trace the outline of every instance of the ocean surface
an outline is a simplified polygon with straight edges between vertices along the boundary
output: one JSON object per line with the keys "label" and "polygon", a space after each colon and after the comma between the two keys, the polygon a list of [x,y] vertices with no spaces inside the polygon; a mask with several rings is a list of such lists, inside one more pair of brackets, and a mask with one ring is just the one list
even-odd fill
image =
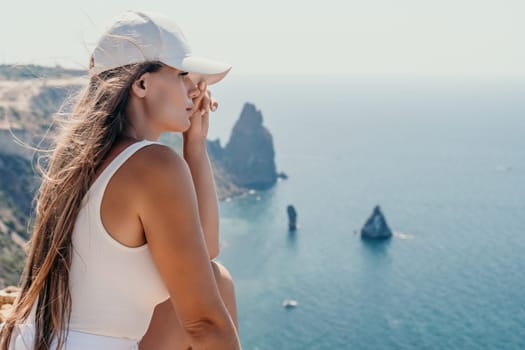
{"label": "ocean surface", "polygon": [[[273,135],[278,170],[290,175],[271,189],[221,203],[221,252],[218,258],[230,271],[235,282],[241,342],[244,350],[360,349],[525,349],[525,79],[361,77],[233,77],[209,89],[220,102],[219,110],[211,115],[209,137],[219,137],[224,145],[244,102],[253,102],[263,114],[264,122]],[[376,204],[380,206],[395,236],[388,242],[370,243],[362,241],[358,233]],[[294,234],[288,233],[286,207],[293,203],[298,213],[299,230]],[[281,304],[284,299],[296,299],[300,305],[286,310]]]}

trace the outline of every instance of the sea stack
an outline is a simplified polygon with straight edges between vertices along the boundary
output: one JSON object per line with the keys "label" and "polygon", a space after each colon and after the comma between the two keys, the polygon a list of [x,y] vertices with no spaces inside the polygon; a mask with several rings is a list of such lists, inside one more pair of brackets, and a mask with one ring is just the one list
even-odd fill
{"label": "sea stack", "polygon": [[291,231],[295,231],[296,229],[296,225],[297,213],[293,205],[288,205],[287,207],[287,211],[289,222],[289,230]]}
{"label": "sea stack", "polygon": [[387,239],[392,237],[392,232],[388,226],[385,218],[381,211],[379,205],[376,205],[371,216],[370,216],[361,230],[361,238],[366,239]]}
{"label": "sea stack", "polygon": [[263,124],[263,117],[261,111],[257,109],[253,103],[246,102],[244,105],[239,118],[233,128],[229,141],[225,147],[222,156],[222,160],[225,167],[236,185],[245,188],[249,188],[259,190],[264,190],[273,186],[277,181],[277,175],[275,161],[275,156],[272,135]]}

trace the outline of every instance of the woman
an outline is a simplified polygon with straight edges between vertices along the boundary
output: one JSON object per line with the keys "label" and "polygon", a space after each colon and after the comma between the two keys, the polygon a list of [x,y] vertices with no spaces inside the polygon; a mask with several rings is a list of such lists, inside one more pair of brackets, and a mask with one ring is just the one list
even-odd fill
{"label": "woman", "polygon": [[[218,253],[218,203],[205,142],[208,126],[208,113],[218,107],[206,87],[221,80],[232,69],[229,65],[193,55],[181,29],[168,18],[157,13],[128,11],[119,16],[100,39],[91,57],[89,85],[81,93],[69,116],[63,120],[55,140],[53,151],[37,196],[36,215],[29,251],[21,282],[21,292],[0,333],[0,350],[37,349],[239,349],[234,288],[228,269],[212,260]],[[183,157],[157,141],[162,132],[183,132]]]}

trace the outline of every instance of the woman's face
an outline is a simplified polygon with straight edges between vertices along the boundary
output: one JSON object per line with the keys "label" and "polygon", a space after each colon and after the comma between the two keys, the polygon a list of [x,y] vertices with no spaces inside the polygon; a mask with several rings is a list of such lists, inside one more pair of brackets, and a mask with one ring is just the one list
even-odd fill
{"label": "woman's face", "polygon": [[145,83],[147,92],[144,99],[144,106],[145,116],[148,120],[149,127],[153,128],[159,132],[164,132],[169,131],[176,132],[180,132],[184,131],[190,127],[190,121],[189,119],[193,103],[192,99],[198,96],[199,90],[195,83],[191,80],[188,73],[168,66],[164,66],[158,71],[153,73],[149,73],[148,79]]}

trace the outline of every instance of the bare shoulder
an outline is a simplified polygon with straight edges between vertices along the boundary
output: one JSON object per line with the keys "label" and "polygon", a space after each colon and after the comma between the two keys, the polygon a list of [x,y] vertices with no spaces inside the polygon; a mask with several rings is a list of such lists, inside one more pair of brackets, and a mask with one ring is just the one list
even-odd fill
{"label": "bare shoulder", "polygon": [[186,161],[173,149],[169,146],[157,143],[152,143],[141,148],[137,151],[136,164],[142,167],[146,167],[152,171],[165,169],[171,167],[184,166]]}
{"label": "bare shoulder", "polygon": [[138,188],[144,188],[145,181],[151,185],[158,184],[163,181],[173,182],[173,175],[177,174],[181,175],[185,174],[189,175],[189,168],[183,158],[173,149],[169,146],[161,144],[149,144],[139,149],[134,156],[132,162],[131,171],[134,181]]}

